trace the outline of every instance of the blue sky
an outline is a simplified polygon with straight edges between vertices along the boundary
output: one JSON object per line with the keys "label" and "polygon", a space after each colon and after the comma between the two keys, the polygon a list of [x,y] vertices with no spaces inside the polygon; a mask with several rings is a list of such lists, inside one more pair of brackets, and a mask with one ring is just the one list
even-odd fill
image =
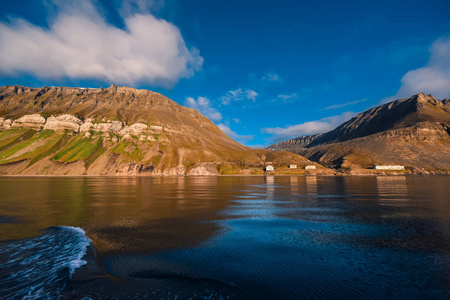
{"label": "blue sky", "polygon": [[3,1],[0,10],[0,85],[23,85],[35,87],[56,85],[90,87],[106,87],[111,84],[129,86],[157,91],[181,104],[195,108],[214,121],[225,133],[248,146],[260,147],[289,138],[328,131],[361,111],[393,99],[407,97],[419,92],[431,93],[439,98],[450,98],[450,2],[446,0],[434,1],[234,1],[117,0],[107,1],[82,0],[72,2],[60,0],[37,0]]}

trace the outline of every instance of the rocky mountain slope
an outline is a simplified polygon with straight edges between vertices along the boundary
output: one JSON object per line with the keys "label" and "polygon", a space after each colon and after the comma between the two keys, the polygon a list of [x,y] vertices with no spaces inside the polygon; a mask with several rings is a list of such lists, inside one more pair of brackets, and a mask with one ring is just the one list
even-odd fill
{"label": "rocky mountain slope", "polygon": [[410,98],[397,100],[371,109],[359,114],[330,132],[318,135],[297,138],[272,145],[268,148],[275,150],[286,150],[301,154],[312,160],[330,167],[352,170],[372,168],[376,165],[395,164],[403,165],[408,169],[419,172],[436,171],[450,171],[450,103],[447,99],[439,100],[430,95],[418,94]]}
{"label": "rocky mountain slope", "polygon": [[170,175],[197,175],[227,173],[238,173],[244,170],[260,171],[269,158],[275,164],[285,164],[284,160],[301,165],[307,164],[308,160],[303,157],[287,152],[283,154],[262,149],[256,150],[243,146],[227,136],[208,119],[197,111],[180,105],[160,94],[151,91],[112,86],[108,88],[90,89],[59,87],[30,88],[19,86],[2,86],[0,90],[0,174],[49,175],[110,175],[133,174]]}

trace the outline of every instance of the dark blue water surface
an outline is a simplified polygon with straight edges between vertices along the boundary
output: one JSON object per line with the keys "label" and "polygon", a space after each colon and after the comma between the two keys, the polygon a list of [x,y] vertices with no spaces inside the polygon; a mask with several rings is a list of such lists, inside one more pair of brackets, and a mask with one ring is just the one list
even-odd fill
{"label": "dark blue water surface", "polygon": [[450,299],[450,177],[328,177],[298,176],[237,177],[179,177],[155,178],[133,177],[27,177],[0,177],[0,298],[25,299],[139,299],[143,298],[164,299]]}

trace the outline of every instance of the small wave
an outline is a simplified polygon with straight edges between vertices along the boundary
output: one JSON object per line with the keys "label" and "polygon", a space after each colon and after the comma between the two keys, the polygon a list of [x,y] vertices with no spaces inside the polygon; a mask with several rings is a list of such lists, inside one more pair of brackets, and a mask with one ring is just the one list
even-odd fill
{"label": "small wave", "polygon": [[52,227],[45,230],[44,234],[37,237],[26,239],[1,243],[0,252],[0,298],[34,299],[39,298],[59,298],[65,289],[75,270],[86,264],[83,258],[91,241],[85,234],[83,229],[75,227]]}
{"label": "small wave", "polygon": [[0,215],[0,225],[1,223],[6,224],[15,224],[20,222],[21,220],[21,218],[16,216],[12,216]]}

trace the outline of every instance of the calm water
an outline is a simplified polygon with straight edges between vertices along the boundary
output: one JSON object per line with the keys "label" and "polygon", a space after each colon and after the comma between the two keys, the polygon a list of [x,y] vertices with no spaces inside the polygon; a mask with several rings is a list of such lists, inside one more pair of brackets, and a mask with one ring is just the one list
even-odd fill
{"label": "calm water", "polygon": [[0,298],[41,298],[108,299],[112,298],[203,299],[450,299],[450,177],[279,177],[150,178],[36,178],[0,177]]}

